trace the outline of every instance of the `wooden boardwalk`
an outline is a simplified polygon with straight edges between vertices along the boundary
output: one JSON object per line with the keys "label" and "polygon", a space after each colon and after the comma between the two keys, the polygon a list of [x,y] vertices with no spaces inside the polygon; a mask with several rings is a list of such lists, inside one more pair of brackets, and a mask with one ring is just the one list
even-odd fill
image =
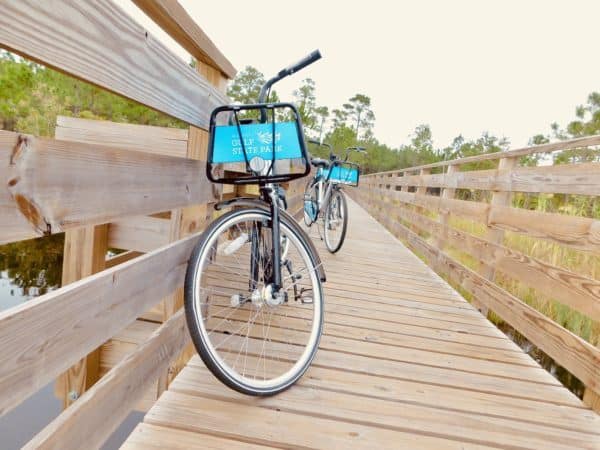
{"label": "wooden boardwalk", "polygon": [[148,413],[124,445],[123,449],[248,449],[268,447],[284,448],[453,449],[495,448],[512,449],[600,449],[600,418],[527,355],[353,201],[349,200],[350,213],[349,232],[344,248],[336,255],[330,255],[319,240],[315,229],[310,229],[323,258],[327,274],[325,327],[319,351],[313,365],[296,386],[275,397],[260,399],[243,396],[221,385],[208,371],[197,356],[193,358]]}

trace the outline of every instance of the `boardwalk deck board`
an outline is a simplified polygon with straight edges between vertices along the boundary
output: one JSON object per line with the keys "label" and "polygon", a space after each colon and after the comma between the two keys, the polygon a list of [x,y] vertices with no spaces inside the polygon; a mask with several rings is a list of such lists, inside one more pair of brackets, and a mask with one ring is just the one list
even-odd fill
{"label": "boardwalk deck board", "polygon": [[323,340],[315,362],[298,384],[280,395],[265,399],[245,397],[221,385],[209,372],[198,357],[193,358],[152,408],[124,445],[127,450],[146,448],[322,448],[469,449],[476,448],[531,449],[600,449],[600,416],[593,412],[490,323],[446,283],[355,203],[349,199],[350,216],[348,237],[343,249],[336,255],[328,254],[313,227],[310,232],[322,255],[328,277],[325,287],[326,314]]}

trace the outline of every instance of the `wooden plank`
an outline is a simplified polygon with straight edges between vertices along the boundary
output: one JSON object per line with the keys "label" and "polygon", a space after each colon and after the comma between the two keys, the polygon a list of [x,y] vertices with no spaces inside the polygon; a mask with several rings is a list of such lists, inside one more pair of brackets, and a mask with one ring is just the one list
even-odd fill
{"label": "wooden plank", "polygon": [[9,189],[8,180],[15,179],[15,166],[13,162],[13,156],[19,147],[20,141],[12,136],[8,140],[6,135],[0,134],[0,230],[0,244],[15,241],[32,238],[36,236],[31,230],[31,226],[26,218],[21,214],[16,206],[12,195]]}
{"label": "wooden plank", "polygon": [[[512,193],[508,190],[494,190],[490,203],[492,209],[497,206],[510,207],[512,203]],[[503,244],[505,234],[505,230],[491,228],[488,224],[487,228],[485,238],[494,244]],[[499,160],[498,172],[509,173],[515,170],[518,163],[518,158],[514,157],[509,158],[503,158]],[[479,266],[479,273],[485,278],[493,282],[494,281],[496,268],[492,265],[488,264],[484,264]],[[478,308],[487,318],[488,312],[488,308],[482,305]]]}
{"label": "wooden plank", "polygon": [[589,388],[586,388],[583,399],[584,403],[588,406],[593,410],[600,414],[600,395]]}
{"label": "wooden plank", "polygon": [[134,216],[126,218],[119,219],[109,225],[108,243],[110,248],[125,249],[141,252],[149,252],[169,243],[169,228],[170,224],[168,219],[162,219],[146,216]]}
{"label": "wooden plank", "polygon": [[579,311],[595,320],[600,320],[600,282],[595,280],[544,262],[528,256],[520,252],[456,229],[443,228],[427,217],[418,215],[406,209],[400,209],[402,215],[420,228],[437,236],[446,235],[448,240],[458,249],[469,254],[481,262],[487,267],[492,267],[550,297]]}
{"label": "wooden plank", "polygon": [[[354,316],[346,317],[344,322],[339,321],[340,316],[333,313],[338,309],[334,307],[325,311],[329,320],[325,325],[320,348],[344,351],[354,354],[378,355],[392,359],[412,360],[424,364],[436,365],[441,364],[445,367],[453,366],[454,357],[463,357],[540,368],[537,364],[526,355],[513,349],[503,351],[489,346],[482,353],[482,348],[486,341],[482,338],[480,347],[476,344],[478,336],[473,336],[472,342],[466,344],[446,340],[442,342],[430,338],[434,333],[433,329],[423,337],[400,333],[403,327],[399,326],[393,331],[384,331],[386,323]],[[292,340],[297,338],[299,342],[305,342],[306,321],[312,318],[307,314],[302,314],[302,308],[295,308],[291,311],[286,311],[285,315],[274,313],[270,326],[272,338],[279,337]],[[498,366],[484,362],[480,364],[472,364],[467,360],[460,370],[468,370],[476,366],[481,370],[487,370]],[[382,344],[371,348],[372,352],[367,353],[368,346],[363,347],[362,343]],[[254,323],[267,326],[269,322],[258,317]],[[244,318],[232,314],[231,319],[240,324]],[[384,344],[390,353],[380,352]],[[255,336],[252,331],[248,336]],[[355,341],[355,348],[350,341]],[[453,355],[451,357],[439,355]],[[227,302],[221,302],[225,306]]]}
{"label": "wooden plank", "polygon": [[152,334],[148,340],[116,366],[90,390],[69,408],[47,426],[23,448],[28,449],[44,449],[59,448],[65,450],[79,450],[84,441],[87,448],[99,448],[128,415],[147,389],[158,377],[161,372],[189,341],[189,336],[185,322],[184,311],[179,311]]}
{"label": "wooden plank", "polygon": [[[443,199],[454,199],[456,193],[454,188],[444,187],[441,192],[439,196]],[[448,225],[449,221],[450,215],[449,211],[445,210],[439,213],[439,221],[442,226],[442,229],[445,230]],[[445,246],[447,238],[446,234],[442,234],[437,237],[436,246],[442,250]],[[451,176],[459,172],[459,166],[448,166],[446,176]]]}
{"label": "wooden plank", "polygon": [[382,224],[391,231],[407,241],[410,247],[426,255],[436,270],[446,273],[455,281],[489,307],[504,320],[526,337],[530,341],[593,389],[598,389],[600,385],[600,350],[594,347],[579,337],[554,322],[509,293],[458,262],[425,241],[406,227],[387,218],[382,218]]}
{"label": "wooden plank", "polygon": [[[213,210],[213,203],[202,203],[172,210],[168,237],[169,241],[175,241],[183,237],[203,230],[212,217]],[[206,160],[208,152],[208,142],[209,136],[207,132],[199,128],[191,126],[189,130],[189,139],[187,144],[186,157],[195,160]],[[190,346],[171,364],[159,380],[158,395],[163,392],[174,377],[181,369],[194,352],[194,349]],[[163,322],[183,307],[184,295],[182,286],[163,300]],[[202,61],[197,61],[196,69],[199,73],[206,72],[207,78],[216,87],[224,90],[226,85],[226,79],[221,73],[217,73],[210,67]],[[220,185],[212,184],[212,189],[214,200],[220,196]]]}
{"label": "wooden plank", "polygon": [[600,253],[600,220],[590,218],[522,209],[515,207],[496,205],[489,205],[485,203],[452,199],[446,199],[430,195],[417,196],[416,194],[382,189],[374,189],[374,193],[406,204],[422,206],[431,211],[442,213],[446,211],[468,219],[483,223],[492,228],[511,231],[550,241],[579,250],[596,253]]}
{"label": "wooden plank", "polygon": [[229,102],[227,98],[217,90],[213,88],[184,61],[175,55],[110,0],[100,0],[89,2],[59,0],[41,2],[33,0],[4,0],[0,17],[0,45],[27,58],[56,69],[131,99],[201,128],[207,129],[211,111],[216,107]]}
{"label": "wooden plank", "polygon": [[110,268],[128,261],[132,259],[136,258],[142,255],[142,253],[133,251],[128,251],[121,253],[111,257],[106,260],[106,268]]}
{"label": "wooden plank", "polygon": [[0,360],[4,362],[0,367],[0,415],[5,413],[111,337],[132,322],[141,314],[182,283],[189,255],[199,236],[193,236],[76,282],[0,313]]}
{"label": "wooden plank", "polygon": [[[421,449],[479,449],[488,447],[461,441],[450,441],[442,438],[424,435],[418,435],[355,423],[351,423],[264,408],[258,408],[242,403],[234,404],[220,400],[199,397],[168,391],[163,394],[164,401],[154,407],[146,416],[145,422],[150,424],[206,433],[222,437],[238,439],[253,444],[271,445],[281,448],[324,449],[347,448],[396,449],[400,448]],[[285,432],[274,431],[274,427]]]}
{"label": "wooden plank", "polygon": [[103,120],[93,120],[61,116],[58,116],[55,134],[56,139],[108,146],[176,157],[186,157],[186,152],[188,137],[188,129],[182,129],[114,122]]}
{"label": "wooden plank", "polygon": [[142,10],[169,35],[195,58],[202,62],[218,69],[229,79],[233,79],[236,74],[236,70],[226,57],[221,53],[210,39],[199,27],[180,4],[177,0],[133,0],[136,5]]}
{"label": "wooden plank", "polygon": [[[600,444],[600,435],[588,435],[571,430],[557,429],[547,424],[536,424],[510,418],[492,417],[455,411],[451,414],[439,408],[375,398],[366,399],[357,395],[321,389],[317,391],[300,385],[273,397],[265,397],[259,404],[249,397],[221,387],[208,370],[204,370],[202,375],[195,371],[193,376],[183,376],[175,382],[172,391],[204,398],[211,397],[230,402],[234,405],[249,405],[255,409],[264,408],[299,414],[309,417],[322,417],[342,422],[358,423],[371,426],[411,432],[415,434],[427,434],[452,440],[460,440],[466,438],[471,442],[487,445],[504,445],[509,441],[514,447],[529,448],[546,448],[550,445],[556,449],[570,450]],[[369,401],[369,407],[365,409],[364,402]],[[320,405],[320,409],[315,410],[315,403]]]}
{"label": "wooden plank", "polygon": [[[69,230],[65,233],[64,254],[61,286],[65,286],[93,274],[104,270],[106,265],[105,258],[108,246],[108,230],[106,224],[97,226],[90,226]],[[69,406],[97,381],[99,377],[100,356],[98,349],[86,356],[58,378],[55,389],[57,396],[62,400],[64,409]]]}
{"label": "wooden plank", "polygon": [[175,429],[143,423],[140,423],[133,431],[126,441],[120,448],[122,450],[163,450],[167,449],[174,450],[254,450],[266,449],[271,447],[223,438],[206,434]]}
{"label": "wooden plank", "polygon": [[[424,383],[420,379],[408,380],[396,379],[327,368],[311,366],[305,375],[298,381],[298,385],[315,389],[352,394],[369,398],[376,398],[429,406],[452,412],[457,410],[476,414],[505,417],[527,422],[546,424],[551,423],[554,427],[588,432],[598,434],[600,420],[600,416],[584,408],[549,403],[547,398],[527,399],[491,394]],[[201,376],[208,370],[199,357],[195,356],[173,386],[176,390],[180,382],[190,383],[205,382]],[[280,370],[286,365],[270,360],[273,370]],[[249,364],[256,363],[256,358],[248,356]]]}
{"label": "wooden plank", "polygon": [[[470,189],[500,191],[546,193],[558,193],[582,195],[600,195],[600,163],[579,163],[532,167],[510,167],[500,165],[498,169],[486,170],[477,170],[436,174],[423,174],[416,176],[394,177],[389,182],[391,186],[412,186],[457,189]],[[514,159],[516,162],[518,158],[501,158],[500,161]],[[457,165],[447,167],[461,167]]]}
{"label": "wooden plank", "polygon": [[[31,237],[85,225],[105,223],[123,216],[155,213],[175,207],[207,202],[214,199],[213,188],[205,176],[199,176],[204,170],[204,162],[95,145],[26,136],[0,130],[0,153],[9,167],[3,172],[10,177],[5,181],[13,201],[13,209],[18,211],[32,223],[25,231],[21,228],[22,222],[16,225],[11,215],[0,217],[0,228],[4,234],[0,238],[0,243],[12,240],[15,235],[27,233]],[[1,203],[10,202],[2,199]]]}
{"label": "wooden plank", "polygon": [[493,206],[490,210],[487,224],[492,227],[507,230],[550,241],[576,249],[600,254],[600,220],[583,217],[533,211],[512,207]]}
{"label": "wooden plank", "polygon": [[399,170],[393,170],[365,176],[363,179],[369,177],[412,172],[422,169],[454,165],[460,165],[477,162],[495,160],[502,158],[527,156],[532,154],[547,153],[563,150],[567,150],[592,146],[600,145],[600,135],[596,135],[534,146],[525,147],[506,151],[477,155],[458,159],[442,161],[434,163],[406,168]]}
{"label": "wooden plank", "polygon": [[[161,323],[147,321],[138,319],[119,332],[101,347],[100,356],[100,375],[103,377],[128,356],[133,353],[160,327]],[[132,409],[146,413],[153,406],[157,398],[157,380],[155,380],[145,391]]]}

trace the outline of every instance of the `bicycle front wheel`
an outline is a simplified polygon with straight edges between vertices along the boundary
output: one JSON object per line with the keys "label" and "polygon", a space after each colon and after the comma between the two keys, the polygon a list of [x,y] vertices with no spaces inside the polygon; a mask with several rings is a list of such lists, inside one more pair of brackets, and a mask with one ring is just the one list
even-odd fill
{"label": "bicycle front wheel", "polygon": [[332,192],[330,201],[326,209],[323,226],[323,231],[325,243],[328,250],[332,253],[339,251],[343,244],[346,234],[348,217],[346,200],[342,192],[336,189]]}
{"label": "bicycle front wheel", "polygon": [[281,234],[288,240],[286,256],[282,263],[282,289],[277,296],[272,291],[272,244],[270,213],[260,209],[242,209],[229,212],[217,220],[205,231],[190,258],[185,281],[185,313],[192,339],[201,358],[216,377],[228,386],[242,393],[253,395],[272,395],[287,389],[306,371],[315,355],[321,334],[323,318],[323,297],[321,284],[306,236],[287,224],[286,218],[281,221]]}

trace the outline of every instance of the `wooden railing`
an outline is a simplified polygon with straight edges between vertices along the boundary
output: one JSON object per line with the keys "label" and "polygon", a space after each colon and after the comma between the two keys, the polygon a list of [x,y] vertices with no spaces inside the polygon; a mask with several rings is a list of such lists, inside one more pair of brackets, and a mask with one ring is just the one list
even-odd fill
{"label": "wooden railing", "polygon": [[[148,392],[152,402],[167,386],[189,356],[189,340],[181,307],[183,277],[189,254],[205,224],[213,215],[211,205],[222,193],[205,179],[208,116],[215,106],[229,102],[224,93],[227,81],[236,74],[233,67],[176,1],[134,0],[138,6],[198,60],[196,70],[180,60],[110,0],[87,2],[64,0],[45,2],[30,0],[7,0],[0,3],[0,47],[153,108],[190,124],[188,131],[58,117],[55,140],[0,130],[0,244],[65,232],[63,287],[0,314],[0,415],[6,413],[42,387],[57,379],[57,392],[67,408],[29,443],[26,448],[98,448]],[[302,206],[301,184],[292,184],[289,195],[292,211],[297,212]],[[112,246],[128,251],[107,259],[107,249]]]}
{"label": "wooden railing", "polygon": [[[433,268],[471,296],[474,303],[485,313],[489,308],[539,348],[582,381],[587,388],[584,399],[589,405],[598,407],[598,393],[600,389],[600,350],[536,310],[508,290],[506,280],[511,280],[535,291],[537,295],[562,303],[595,321],[600,321],[600,281],[594,278],[589,266],[570,267],[562,258],[544,258],[535,252],[529,252],[514,243],[524,239],[538,245],[545,243],[552,248],[568,249],[592,259],[600,253],[600,220],[592,214],[578,216],[564,213],[564,207],[550,212],[525,206],[523,199],[540,203],[547,194],[562,195],[563,206],[573,204],[575,197],[593,204],[600,191],[600,162],[552,164],[553,159],[548,153],[596,146],[600,144],[600,135],[573,140],[448,161],[400,170],[363,176],[359,188],[350,194],[389,230],[425,259]],[[539,164],[531,165],[532,156],[541,156]]]}

